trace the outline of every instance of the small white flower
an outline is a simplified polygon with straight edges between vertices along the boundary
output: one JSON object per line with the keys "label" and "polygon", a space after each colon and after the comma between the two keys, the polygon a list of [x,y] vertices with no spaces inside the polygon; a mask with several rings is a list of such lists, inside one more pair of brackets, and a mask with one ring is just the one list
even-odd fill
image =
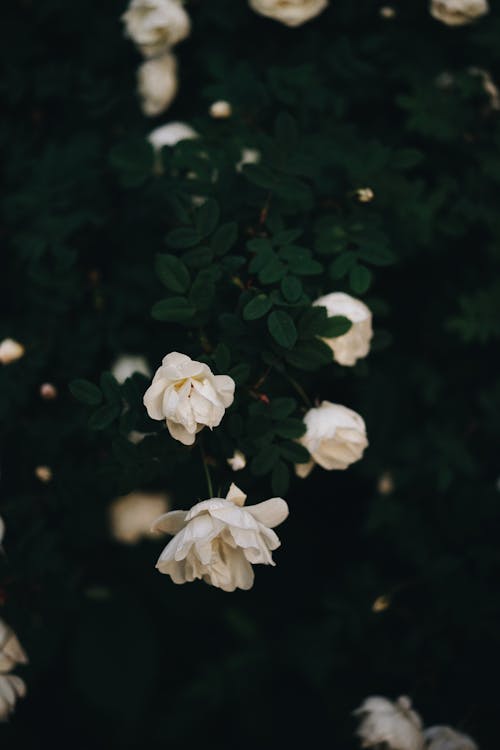
{"label": "small white flower", "polygon": [[211,428],[219,426],[226,410],[233,403],[235,383],[233,379],[226,375],[214,375],[207,365],[193,360],[184,354],[173,352],[164,357],[161,367],[157,371],[150,386],[144,396],[144,404],[150,417],[157,420],[166,420],[166,424],[171,436],[186,445],[192,445],[198,432],[206,426]]}
{"label": "small white flower", "polygon": [[0,618],[0,673],[5,673],[9,672],[18,664],[26,664],[28,661],[26,654],[13,630],[4,620]]}
{"label": "small white flower", "polygon": [[260,162],[261,157],[261,153],[259,150],[250,148],[243,148],[241,152],[241,156],[240,160],[236,165],[236,170],[241,173],[243,166],[247,165],[256,164]]}
{"label": "small white flower", "polygon": [[329,4],[328,0],[249,0],[250,7],[258,13],[271,18],[284,24],[291,27],[299,26],[320,14]]}
{"label": "small white flower", "polygon": [[391,19],[395,18],[396,14],[396,13],[395,9],[391,6],[384,6],[379,9],[379,13],[382,18],[387,19]]}
{"label": "small white flower", "polygon": [[236,450],[231,458],[227,458],[227,462],[233,471],[238,471],[244,469],[246,466],[246,458],[244,454],[240,450]]}
{"label": "small white flower", "polygon": [[14,675],[7,674],[7,675],[0,674],[0,721],[6,721],[14,709],[18,698],[26,696],[26,687],[24,681],[20,678]]}
{"label": "small white flower", "polygon": [[9,364],[19,359],[24,356],[25,352],[24,346],[15,340],[7,338],[0,342],[0,362],[5,365]]}
{"label": "small white flower", "polygon": [[370,343],[373,336],[372,321],[372,315],[370,309],[361,301],[341,292],[336,292],[321,297],[315,301],[314,305],[326,307],[329,317],[338,316],[343,316],[349,319],[353,325],[346,334],[330,339],[323,339],[328,346],[332,349],[334,358],[339,364],[346,366],[353,366],[358,359],[366,357],[370,349]]}
{"label": "small white flower", "polygon": [[188,124],[181,122],[171,122],[155,129],[148,135],[148,140],[157,152],[164,146],[174,146],[181,141],[190,139],[194,139],[198,137],[198,133]]}
{"label": "small white flower", "polygon": [[356,191],[356,195],[359,201],[363,203],[367,203],[372,201],[375,196],[374,192],[369,186],[364,188],[358,188]]}
{"label": "small white flower", "polygon": [[138,67],[138,92],[141,99],[141,107],[146,116],[155,116],[167,109],[175,97],[178,89],[177,64],[175,56],[168,52],[158,57],[148,60]]}
{"label": "small white flower", "polygon": [[431,0],[430,12],[433,17],[446,24],[452,26],[458,26],[468,24],[472,22],[477,18],[489,13],[489,6],[487,0]]}
{"label": "small white flower", "polygon": [[361,723],[357,731],[362,743],[362,747],[373,747],[385,743],[392,750],[423,750],[422,722],[419,716],[411,707],[411,700],[403,695],[394,703],[383,697],[373,696],[366,699],[353,714],[361,716]]}
{"label": "small white flower", "polygon": [[296,474],[304,479],[314,467],[315,463],[328,470],[343,470],[353,463],[359,460],[368,444],[365,423],[361,416],[347,407],[327,401],[323,401],[320,406],[309,410],[304,417],[306,432],[298,441],[308,450],[311,456],[311,462],[296,465]]}
{"label": "small white flower", "polygon": [[125,32],[135,43],[146,57],[154,56],[165,51],[187,37],[190,32],[190,19],[179,0],[132,0],[127,10],[121,17],[125,25]]}
{"label": "small white flower", "polygon": [[436,726],[424,730],[424,737],[426,741],[425,750],[478,750],[477,744],[467,735],[460,733],[448,726]]}
{"label": "small white flower", "polygon": [[210,116],[216,119],[223,119],[231,117],[232,113],[232,107],[230,103],[223,100],[219,100],[211,104],[209,111]]}
{"label": "small white flower", "polygon": [[52,470],[49,466],[41,465],[35,468],[35,475],[41,482],[45,483],[49,483],[52,479],[53,475]]}
{"label": "small white flower", "polygon": [[173,511],[159,518],[153,525],[153,530],[175,535],[160,556],[156,566],[160,572],[171,576],[174,583],[180,584],[198,579],[202,579],[209,584],[227,591],[233,591],[237,588],[249,590],[254,582],[253,564],[274,564],[271,553],[281,545],[279,539],[272,529],[284,521],[288,515],[288,506],[282,498],[275,498],[244,508],[246,496],[239,488],[232,484],[225,499],[213,498],[198,503],[189,511]]}
{"label": "small white flower", "polygon": [[136,544],[140,539],[152,536],[151,524],[158,516],[167,512],[169,507],[169,500],[167,495],[163,493],[132,492],[128,495],[116,498],[109,507],[109,516],[112,535],[118,541],[125,544]]}
{"label": "small white flower", "polygon": [[151,370],[147,362],[144,357],[135,355],[120,355],[115,361],[111,367],[111,372],[118,383],[122,384],[135,373],[140,373],[147,377],[151,377]]}
{"label": "small white flower", "polygon": [[41,398],[45,400],[53,400],[57,398],[58,392],[56,387],[51,383],[42,383],[39,390]]}

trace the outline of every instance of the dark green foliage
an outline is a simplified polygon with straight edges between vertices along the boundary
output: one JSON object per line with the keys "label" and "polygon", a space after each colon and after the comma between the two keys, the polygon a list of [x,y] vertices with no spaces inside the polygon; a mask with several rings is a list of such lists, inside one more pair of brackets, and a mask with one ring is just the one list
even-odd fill
{"label": "dark green foliage", "polygon": [[[367,694],[411,695],[428,724],[451,724],[471,733],[485,750],[497,743],[496,692],[490,688],[500,662],[499,505],[500,390],[496,361],[500,327],[498,190],[500,182],[500,118],[472,67],[485,68],[500,83],[498,6],[475,25],[451,29],[430,18],[426,2],[395,2],[396,18],[382,19],[378,3],[334,0],[318,19],[292,30],[253,13],[244,0],[190,0],[193,35],[178,48],[180,92],[167,114],[150,120],[142,116],[134,89],[138,55],[119,24],[126,3],[43,1],[8,4],[2,16],[1,225],[2,256],[0,340],[12,336],[27,347],[23,359],[0,368],[1,514],[7,529],[0,561],[0,616],[12,624],[29,653],[28,696],[0,732],[1,747],[194,748],[210,742],[223,749],[328,744],[335,750],[358,747],[351,712]],[[141,402],[150,380],[136,373],[120,385],[109,372],[118,354],[144,355],[154,371],[166,352],[181,351],[237,381],[236,397],[220,427],[200,435],[217,495],[235,481],[253,502],[284,495],[292,512],[281,528],[275,568],[258,567],[253,591],[225,594],[198,582],[180,588],[153,569],[166,537],[124,547],[109,538],[108,508],[115,497],[137,490],[169,492],[174,508],[187,508],[208,495],[198,446],[189,449],[169,438],[163,424],[149,419]],[[314,470],[306,481],[295,477],[295,464],[310,460],[300,440],[306,408],[323,398],[353,408],[365,418],[370,444],[364,460],[343,473]],[[344,335],[350,322],[310,303],[333,290],[361,296],[374,313],[375,335],[370,356],[351,369],[333,364],[331,349],[318,338]],[[152,128],[171,120],[187,120],[201,136],[155,154],[145,138]],[[234,116],[225,120],[210,119],[207,108],[216,99],[230,100]],[[234,474],[226,463],[236,448],[247,454],[247,467]],[[243,148],[259,149],[261,162],[236,169]],[[44,401],[38,391],[45,381],[57,386],[58,398]],[[51,466],[54,479],[45,485],[35,477],[36,466]],[[390,597],[390,608],[377,613],[371,607],[381,594]],[[359,202],[357,189],[371,187],[373,201]],[[389,471],[394,489],[385,493],[381,477]],[[147,434],[137,445],[127,439],[132,431]]]}

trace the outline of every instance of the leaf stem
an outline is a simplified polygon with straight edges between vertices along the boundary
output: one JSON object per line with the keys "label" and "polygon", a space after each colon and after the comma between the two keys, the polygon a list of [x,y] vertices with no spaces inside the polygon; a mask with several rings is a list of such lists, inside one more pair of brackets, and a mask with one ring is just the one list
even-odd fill
{"label": "leaf stem", "polygon": [[293,387],[300,396],[307,407],[310,408],[312,407],[312,403],[310,399],[300,384],[292,377],[285,372],[283,374]]}
{"label": "leaf stem", "polygon": [[199,442],[202,460],[208,490],[209,494],[209,498],[212,498],[214,496],[212,482],[208,465],[205,452],[201,438]]}

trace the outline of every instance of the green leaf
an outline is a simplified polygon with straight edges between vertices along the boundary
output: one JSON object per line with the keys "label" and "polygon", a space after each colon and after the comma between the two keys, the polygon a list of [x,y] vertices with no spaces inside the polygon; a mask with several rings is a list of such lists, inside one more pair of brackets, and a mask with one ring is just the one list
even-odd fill
{"label": "green leaf", "polygon": [[121,400],[120,386],[111,372],[103,372],[100,377],[100,386],[103,393],[107,401],[114,402]]}
{"label": "green leaf", "polygon": [[156,254],[155,266],[157,275],[166,288],[175,293],[183,293],[188,289],[190,282],[190,277],[189,272],[183,262],[173,255],[167,254]]}
{"label": "green leaf", "polygon": [[243,309],[243,316],[244,320],[250,321],[258,319],[264,316],[270,309],[272,305],[271,299],[266,294],[259,294],[248,302]]}
{"label": "green leaf", "polygon": [[273,311],[269,316],[267,320],[268,328],[271,335],[279,345],[287,349],[292,349],[297,339],[297,331],[293,320],[285,311]]}
{"label": "green leaf", "polygon": [[285,419],[279,422],[275,428],[275,434],[283,438],[296,439],[302,436],[306,432],[306,427],[303,421],[298,419],[288,418],[290,419]]}
{"label": "green leaf", "polygon": [[93,430],[101,430],[107,427],[120,415],[122,408],[121,404],[117,403],[113,404],[109,404],[102,406],[89,418],[88,423],[89,428]]}
{"label": "green leaf", "polygon": [[274,131],[277,144],[280,149],[287,153],[292,153],[297,147],[299,135],[297,125],[295,119],[289,114],[285,112],[281,112],[276,118]]}
{"label": "green leaf", "polygon": [[111,150],[109,156],[109,162],[118,174],[121,182],[126,187],[135,187],[144,183],[153,174],[154,153],[150,144],[145,138],[137,138],[115,145]]}
{"label": "green leaf", "polygon": [[173,248],[187,248],[192,247],[200,243],[202,238],[196,230],[192,228],[178,228],[168,233],[166,237],[166,244]]}
{"label": "green leaf", "polygon": [[213,277],[213,273],[211,269],[202,269],[197,275],[194,281],[189,294],[189,301],[196,310],[207,310],[212,304],[216,291]]}
{"label": "green leaf", "polygon": [[269,168],[258,165],[243,165],[242,173],[248,181],[260,187],[271,190],[276,186],[277,182],[276,176]]}
{"label": "green leaf", "polygon": [[342,278],[347,275],[347,274],[356,263],[356,254],[352,252],[343,252],[329,265],[329,275],[334,280]]}
{"label": "green leaf", "polygon": [[320,335],[325,338],[334,338],[343,335],[349,331],[352,326],[352,322],[347,318],[343,316],[333,316],[328,318],[321,326]]}
{"label": "green leaf", "polygon": [[220,210],[217,201],[211,198],[206,201],[198,210],[195,215],[195,222],[198,232],[201,237],[205,237],[213,232],[216,227],[219,220]]}
{"label": "green leaf", "polygon": [[332,363],[333,359],[333,354],[331,348],[319,339],[314,339],[316,340],[299,342],[296,346],[293,351],[286,353],[286,361],[295,368],[306,371],[315,371],[321,367]]}
{"label": "green leaf", "polygon": [[395,254],[388,248],[381,246],[373,246],[371,247],[365,247],[358,252],[359,257],[366,262],[376,266],[387,266],[392,264],[395,262],[396,258]]}
{"label": "green leaf", "polygon": [[84,379],[74,379],[69,385],[69,390],[75,398],[85,404],[94,406],[100,404],[102,400],[102,394],[100,389],[92,383]]}
{"label": "green leaf", "polygon": [[217,346],[213,354],[213,358],[217,367],[221,372],[225,372],[228,370],[231,359],[230,349],[222,342],[217,345]]}
{"label": "green leaf", "polygon": [[297,403],[295,399],[287,397],[280,397],[272,400],[270,406],[271,416],[275,419],[282,419],[287,417],[295,411]]}
{"label": "green leaf", "polygon": [[158,302],[154,304],[151,313],[153,318],[157,320],[171,322],[184,322],[189,320],[194,316],[195,312],[194,306],[190,304],[186,298],[182,297],[172,297]]}
{"label": "green leaf", "polygon": [[286,268],[283,263],[276,258],[272,258],[266,262],[260,270],[258,275],[259,281],[263,284],[273,284],[283,278],[286,273]]}
{"label": "green leaf", "polygon": [[351,270],[349,274],[349,281],[352,291],[357,294],[362,294],[368,290],[372,280],[372,272],[367,268],[357,263]]}
{"label": "green leaf", "polygon": [[286,230],[282,230],[276,233],[273,237],[273,243],[276,245],[285,245],[293,242],[297,239],[303,234],[303,230],[299,229],[290,229]]}
{"label": "green leaf", "polygon": [[287,276],[281,280],[281,291],[284,297],[287,301],[292,303],[298,301],[302,295],[303,289],[302,284],[300,280],[294,276]]}
{"label": "green leaf", "polygon": [[203,268],[211,264],[213,260],[213,251],[206,246],[201,246],[192,250],[189,250],[182,255],[182,262],[188,266],[196,269]]}
{"label": "green leaf", "polygon": [[211,240],[211,248],[214,253],[219,256],[225,254],[232,248],[236,241],[238,236],[238,226],[235,222],[231,222],[222,225],[216,230]]}
{"label": "green leaf", "polygon": [[232,368],[228,373],[235,381],[237,385],[245,383],[248,379],[250,375],[250,366],[244,363],[240,363]]}
{"label": "green leaf", "polygon": [[259,451],[253,459],[250,467],[252,473],[256,476],[262,476],[270,472],[279,458],[280,452],[276,445],[267,445],[262,448]]}
{"label": "green leaf", "polygon": [[327,321],[327,311],[325,307],[319,305],[315,305],[305,310],[298,322],[298,331],[301,338],[308,338],[320,335]]}
{"label": "green leaf", "polygon": [[310,459],[310,455],[306,448],[298,443],[290,441],[280,444],[279,450],[282,457],[294,463],[307,463]]}
{"label": "green leaf", "polygon": [[272,490],[278,497],[286,494],[288,490],[290,481],[290,473],[288,467],[284,461],[279,460],[275,465],[272,472],[271,480]]}

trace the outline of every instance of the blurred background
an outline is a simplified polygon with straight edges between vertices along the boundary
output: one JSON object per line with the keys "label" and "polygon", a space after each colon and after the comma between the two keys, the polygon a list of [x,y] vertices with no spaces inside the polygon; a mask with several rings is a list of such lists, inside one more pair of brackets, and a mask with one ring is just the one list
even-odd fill
{"label": "blurred background", "polygon": [[[500,329],[499,238],[500,131],[494,82],[500,79],[500,13],[495,8],[476,24],[453,29],[431,18],[426,2],[393,2],[388,15],[378,2],[337,0],[317,19],[293,30],[254,13],[243,0],[191,1],[187,7],[194,26],[190,37],[178,47],[180,90],[166,116],[146,119],[135,93],[139,55],[122,33],[123,2],[18,1],[4,8],[0,33],[3,183],[1,209],[0,339],[11,336],[26,346],[24,358],[0,369],[1,513],[7,527],[0,567],[0,614],[12,625],[29,654],[30,664],[20,670],[29,692],[0,732],[2,746],[24,748],[70,741],[73,747],[193,747],[199,743],[245,748],[297,742],[356,749],[352,712],[368,694],[410,695],[427,724],[447,723],[470,733],[484,749],[493,747],[498,733],[496,678],[499,667],[499,487],[500,385],[496,363]],[[363,215],[365,223],[388,236],[397,262],[378,269],[365,299],[373,311],[377,336],[371,356],[347,373],[339,368],[314,376],[314,395],[354,407],[366,420],[370,445],[363,460],[345,472],[314,471],[306,483],[295,478],[286,497],[292,513],[279,532],[284,544],[275,554],[276,568],[258,568],[253,590],[228,594],[197,582],[180,588],[153,568],[166,540],[142,539],[127,545],[112,537],[108,511],[114,499],[138,490],[168,494],[172,507],[188,507],[203,485],[202,469],[179,455],[170,474],[147,459],[147,448],[133,461],[114,453],[106,433],[88,431],[86,412],[67,391],[72,378],[96,379],[122,354],[145,355],[153,368],[181,334],[150,318],[149,310],[160,294],[152,260],[173,220],[172,185],[144,182],[135,146],[157,125],[172,119],[189,122],[206,140],[207,149],[220,168],[246,145],[255,146],[281,110],[291,112],[318,153],[317,201],[335,206],[336,197],[369,185],[376,196]],[[240,212],[244,188],[228,179],[218,196],[228,214]],[[232,102],[235,116],[222,124],[210,117],[209,105],[218,98]],[[263,497],[260,481],[244,473],[242,481],[253,499]],[[140,397],[148,381],[137,374],[129,383]],[[41,397],[42,383],[55,385],[56,398]]]}

